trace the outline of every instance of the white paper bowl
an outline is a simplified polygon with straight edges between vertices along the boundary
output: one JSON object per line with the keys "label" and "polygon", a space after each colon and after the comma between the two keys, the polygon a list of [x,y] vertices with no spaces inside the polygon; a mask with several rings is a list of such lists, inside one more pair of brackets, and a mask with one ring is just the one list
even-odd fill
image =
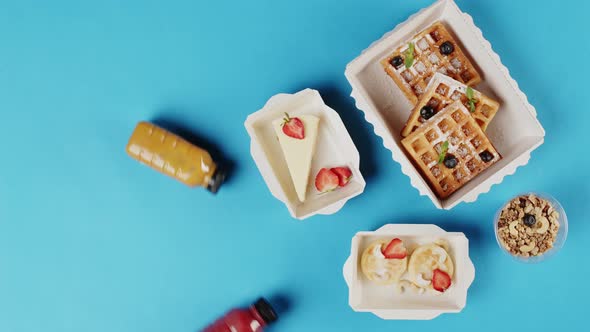
{"label": "white paper bowl", "polygon": [[[251,154],[270,191],[276,198],[284,203],[293,217],[299,219],[304,219],[316,214],[332,214],[340,210],[349,199],[360,194],[364,191],[365,181],[359,169],[360,161],[359,154],[343,123],[337,112],[325,105],[318,91],[310,89],[306,89],[294,94],[278,94],[269,99],[264,108],[248,116],[245,126],[251,139]],[[320,117],[320,124],[315,155],[312,162],[310,178],[308,185],[306,202],[302,203],[298,200],[285,159],[272,125],[272,121],[283,117],[285,112],[294,117],[304,114],[310,114]],[[346,186],[325,194],[319,194],[314,185],[314,178],[322,167],[348,166],[353,174],[351,182]]]}
{"label": "white paper bowl", "polygon": [[[491,47],[490,43],[484,38],[480,29],[476,27],[470,15],[462,12],[452,0],[439,0],[432,5],[418,12],[374,43],[358,57],[347,65],[345,74],[352,87],[351,96],[355,99],[357,107],[365,113],[365,119],[374,126],[375,133],[383,139],[384,146],[392,152],[393,159],[401,164],[402,172],[410,177],[412,185],[417,188],[420,194],[428,196],[438,208],[449,209],[461,202],[474,202],[479,194],[488,192],[493,184],[501,183],[506,175],[514,174],[517,167],[527,164],[532,150],[543,144],[545,132],[538,120],[534,109]],[[500,109],[488,128],[486,133],[503,158],[446,199],[442,200],[438,198],[403,151],[400,133],[410,113],[412,107],[398,87],[382,68],[380,61],[401,44],[436,21],[442,21],[452,32],[480,70],[484,80],[475,88],[500,102]]]}
{"label": "white paper bowl", "polygon": [[[343,269],[343,274],[349,289],[349,304],[354,311],[361,312],[370,312],[383,319],[392,320],[396,319],[421,320],[433,319],[443,313],[458,313],[466,306],[467,292],[475,277],[475,268],[469,256],[468,240],[463,233],[453,232],[447,232],[435,225],[407,224],[388,224],[373,232],[359,232],[353,237],[351,247],[351,254],[345,263]],[[449,252],[455,265],[455,271],[451,288],[441,295],[405,293],[401,294],[396,293],[394,285],[386,286],[374,284],[365,277],[360,269],[360,259],[363,252],[371,242],[383,239],[397,238],[401,238],[408,249],[409,255],[419,245],[431,243],[439,239],[445,239],[449,244]]]}

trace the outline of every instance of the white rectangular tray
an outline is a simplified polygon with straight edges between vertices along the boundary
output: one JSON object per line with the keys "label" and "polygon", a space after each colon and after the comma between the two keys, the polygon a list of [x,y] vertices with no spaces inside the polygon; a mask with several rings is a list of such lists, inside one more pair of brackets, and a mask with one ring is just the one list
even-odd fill
{"label": "white rectangular tray", "polygon": [[[306,89],[294,94],[281,94],[273,96],[262,109],[248,116],[245,126],[251,138],[251,154],[271,193],[279,200],[285,203],[290,213],[294,218],[303,219],[316,214],[331,214],[337,212],[349,199],[362,193],[365,186],[365,182],[359,168],[360,164],[359,154],[342,121],[338,114],[324,103],[318,91],[310,89]],[[282,118],[286,112],[293,117],[304,114],[310,114],[320,117],[320,124],[315,155],[312,162],[310,178],[308,185],[306,202],[302,203],[298,200],[285,159],[272,125],[272,121]],[[321,168],[328,167],[348,166],[353,174],[351,181],[347,186],[325,194],[318,193],[314,185],[314,178]]]}
{"label": "white rectangular tray", "polygon": [[[417,320],[432,319],[443,313],[458,313],[466,306],[467,292],[475,277],[475,270],[469,255],[468,240],[463,233],[447,232],[434,225],[410,224],[388,224],[373,232],[359,232],[352,239],[350,256],[345,263],[343,269],[343,274],[349,289],[349,304],[353,310],[361,312],[371,312],[384,319],[412,319]],[[449,253],[454,261],[455,273],[453,279],[453,286],[441,295],[407,293],[399,294],[394,290],[395,285],[385,286],[375,284],[365,278],[360,269],[360,261],[363,251],[374,241],[393,238],[400,238],[408,249],[409,255],[419,245],[431,243],[439,239],[445,240],[449,245]]]}
{"label": "white rectangular tray", "polygon": [[[383,139],[384,146],[392,152],[393,159],[401,164],[402,172],[410,177],[412,185],[423,195],[427,195],[438,208],[450,209],[460,202],[474,202],[479,194],[488,192],[493,184],[501,183],[506,175],[514,174],[517,167],[527,164],[532,151],[543,143],[545,132],[538,120],[534,109],[491,47],[490,43],[484,38],[481,31],[474,23],[470,15],[462,12],[452,0],[440,0],[420,11],[375,42],[358,57],[348,64],[345,74],[352,87],[351,96],[355,99],[357,107],[365,113],[365,119],[374,126],[375,133]],[[435,22],[440,20],[450,29],[479,69],[484,80],[474,88],[501,102],[499,110],[486,132],[488,136],[503,158],[446,199],[442,200],[438,198],[403,151],[400,133],[410,113],[412,107],[398,87],[382,68],[380,61],[396,48],[416,34]]]}

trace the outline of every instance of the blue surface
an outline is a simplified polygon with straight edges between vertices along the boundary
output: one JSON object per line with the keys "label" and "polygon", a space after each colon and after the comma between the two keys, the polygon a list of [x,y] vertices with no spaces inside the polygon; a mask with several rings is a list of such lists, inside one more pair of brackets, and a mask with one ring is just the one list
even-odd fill
{"label": "blue surface", "polygon": [[[0,1],[0,91],[2,166],[0,177],[0,332],[65,332],[196,331],[232,306],[246,304],[259,295],[279,294],[290,299],[290,309],[272,331],[379,331],[415,328],[427,331],[545,330],[586,326],[590,268],[586,256],[589,230],[586,208],[590,192],[586,138],[590,117],[585,100],[589,67],[585,60],[590,54],[584,34],[589,4],[579,1],[575,7],[551,0],[537,6],[527,1],[459,1],[459,7],[471,14],[533,104],[547,132],[546,142],[533,155],[530,163],[473,204],[462,204],[451,211],[437,211],[425,196],[421,198],[349,98],[350,87],[343,74],[345,65],[373,41],[431,1],[260,1],[98,1],[93,4],[66,0],[45,1]],[[314,217],[302,223],[291,219],[284,205],[272,197],[249,155],[249,138],[242,124],[248,114],[261,108],[269,97],[280,92],[294,92],[306,87],[320,89],[326,101],[340,113],[360,151],[367,184],[365,193],[347,204],[337,215]],[[468,234],[477,275],[463,312],[424,322],[386,322],[368,313],[355,313],[349,307],[341,267],[349,253],[351,237],[358,231],[374,229],[388,222],[432,223]],[[200,188],[192,190],[135,162],[124,153],[125,144],[137,121],[146,119],[174,122],[214,142],[236,165],[235,173],[216,198]],[[548,192],[561,201],[570,218],[570,234],[560,254],[539,265],[522,265],[502,253],[495,243],[491,219],[499,206],[516,193],[533,190]]]}

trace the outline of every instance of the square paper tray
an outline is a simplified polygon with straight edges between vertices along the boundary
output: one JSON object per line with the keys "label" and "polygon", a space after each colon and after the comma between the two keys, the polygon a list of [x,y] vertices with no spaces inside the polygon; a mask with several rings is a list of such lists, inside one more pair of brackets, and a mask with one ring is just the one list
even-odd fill
{"label": "square paper tray", "polygon": [[[404,319],[421,320],[432,319],[443,313],[458,313],[466,306],[467,292],[475,277],[475,269],[469,255],[468,240],[463,233],[447,232],[434,225],[410,224],[388,224],[373,232],[359,232],[353,237],[351,245],[351,254],[345,263],[343,269],[343,274],[349,289],[349,304],[355,311],[372,313],[383,319]],[[440,295],[426,294],[395,294],[394,285],[385,286],[376,285],[365,278],[359,268],[361,255],[370,243],[378,240],[396,238],[402,239],[410,252],[418,246],[443,239],[449,244],[449,253],[453,259],[455,270],[452,287]]]}
{"label": "square paper tray", "polygon": [[[438,208],[449,209],[461,202],[474,202],[479,194],[488,192],[492,185],[502,182],[505,176],[515,173],[517,167],[527,164],[532,151],[543,143],[545,134],[544,129],[538,121],[534,109],[491,47],[490,43],[484,38],[480,29],[476,27],[470,15],[462,12],[452,0],[439,0],[432,5],[418,12],[374,43],[358,57],[347,65],[345,74],[352,87],[351,96],[355,99],[357,108],[364,112],[366,120],[374,126],[375,133],[383,139],[384,146],[392,152],[393,159],[401,164],[402,172],[410,177],[412,185],[417,188],[420,194],[428,196]],[[442,200],[438,198],[403,151],[400,133],[410,113],[412,107],[401,91],[381,67],[380,61],[396,48],[416,34],[437,21],[441,21],[450,29],[479,69],[483,79],[475,88],[500,102],[500,109],[488,128],[486,133],[503,158],[446,199]]]}
{"label": "square paper tray", "polygon": [[[306,89],[295,94],[279,94],[272,97],[262,109],[248,116],[245,126],[251,138],[251,154],[269,189],[275,197],[286,205],[290,213],[294,218],[303,219],[316,214],[332,214],[340,210],[349,199],[364,192],[365,182],[359,168],[360,164],[359,154],[343,123],[337,112],[325,105],[318,91],[310,89]],[[284,117],[285,112],[294,117],[304,114],[311,114],[320,117],[320,125],[318,134],[316,150],[312,163],[306,201],[302,203],[298,200],[285,159],[272,125],[272,121]],[[351,181],[347,186],[325,194],[319,194],[315,188],[313,179],[322,167],[348,166],[353,173]]]}

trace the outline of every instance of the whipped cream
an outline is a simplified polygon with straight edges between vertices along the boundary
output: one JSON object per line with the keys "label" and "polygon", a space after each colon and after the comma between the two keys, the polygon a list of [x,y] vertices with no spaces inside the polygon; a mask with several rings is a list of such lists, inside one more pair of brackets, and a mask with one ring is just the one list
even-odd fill
{"label": "whipped cream", "polygon": [[383,266],[381,266],[375,270],[374,273],[377,278],[377,279],[384,280],[388,280],[390,277],[390,272]]}
{"label": "whipped cream", "polygon": [[444,249],[440,247],[437,247],[432,250],[434,254],[438,256],[438,262],[440,266],[444,266],[444,264],[447,259],[447,253]]}
{"label": "whipped cream", "polygon": [[374,257],[382,259],[385,259],[385,257],[382,252],[382,243],[381,245],[377,245],[373,248],[373,252],[372,253]]}
{"label": "whipped cream", "polygon": [[416,276],[416,278],[415,282],[418,286],[422,287],[426,287],[430,285],[431,281],[432,280],[428,280],[424,279],[422,274],[420,273],[419,272]]}
{"label": "whipped cream", "polygon": [[[390,278],[389,274],[390,274],[388,270],[383,264],[384,263],[378,263],[378,267],[374,272],[377,277],[382,280],[386,280]],[[374,246],[374,247],[372,251],[372,255],[375,257],[380,260],[385,258],[381,250],[382,246],[382,244]]]}

